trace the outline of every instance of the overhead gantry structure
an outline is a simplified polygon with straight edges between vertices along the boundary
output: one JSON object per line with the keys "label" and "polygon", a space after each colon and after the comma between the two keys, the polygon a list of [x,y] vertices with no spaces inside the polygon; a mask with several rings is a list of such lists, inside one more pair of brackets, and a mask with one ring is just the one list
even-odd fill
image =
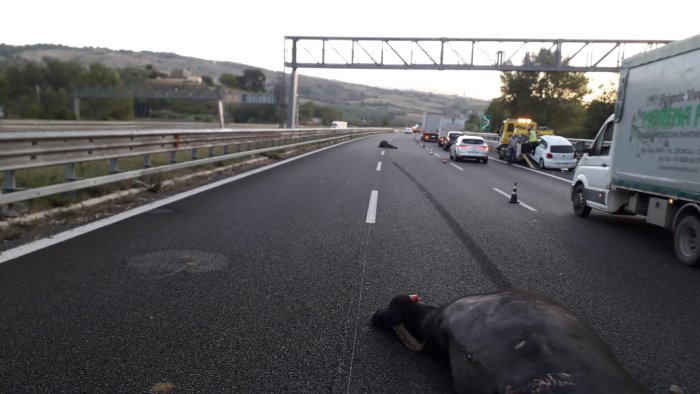
{"label": "overhead gantry structure", "polygon": [[[291,68],[291,74],[287,107],[287,127],[296,127],[298,76],[298,68],[337,69],[425,70],[467,70],[545,72],[618,72],[622,61],[626,57],[653,49],[671,41],[668,40],[527,39],[487,38],[347,37],[302,36],[285,36],[285,67]],[[527,59],[526,54],[538,54],[542,48],[555,55],[548,64],[535,64]]]}

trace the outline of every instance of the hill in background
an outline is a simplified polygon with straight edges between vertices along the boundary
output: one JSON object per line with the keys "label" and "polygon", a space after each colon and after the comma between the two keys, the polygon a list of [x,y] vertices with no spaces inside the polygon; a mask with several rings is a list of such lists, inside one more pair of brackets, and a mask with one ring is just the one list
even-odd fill
{"label": "hill in background", "polygon": [[[300,103],[311,101],[316,104],[332,106],[342,111],[350,124],[360,125],[364,122],[374,124],[385,124],[399,126],[420,122],[424,111],[466,117],[470,114],[482,114],[489,101],[461,97],[454,95],[445,95],[406,90],[386,89],[332,80],[300,75],[298,92]],[[239,75],[247,68],[256,68],[255,66],[225,61],[214,61],[182,56],[176,54],[144,51],[139,52],[101,48],[75,48],[57,45],[16,46],[0,45],[0,61],[13,62],[28,60],[40,62],[49,59],[56,59],[62,61],[76,61],[85,65],[99,63],[112,68],[136,67],[141,68],[151,65],[159,71],[169,73],[175,69],[189,69],[193,75],[208,75],[218,84],[218,77],[224,73]],[[282,83],[282,73],[258,68],[265,74],[267,91],[273,91],[274,85]]]}

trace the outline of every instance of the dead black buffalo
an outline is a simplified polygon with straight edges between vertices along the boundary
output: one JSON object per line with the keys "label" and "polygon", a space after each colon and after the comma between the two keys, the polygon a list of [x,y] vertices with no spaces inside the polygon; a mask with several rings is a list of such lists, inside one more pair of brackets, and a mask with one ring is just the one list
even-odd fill
{"label": "dead black buffalo", "polygon": [[397,147],[391,144],[385,140],[381,140],[379,146],[380,148],[397,149],[398,149]]}
{"label": "dead black buffalo", "polygon": [[406,346],[413,351],[426,351],[438,357],[449,358],[454,390],[459,393],[641,393],[646,392],[624,369],[609,347],[588,325],[558,303],[544,296],[522,291],[505,291],[492,294],[474,295],[461,298],[442,307],[422,302],[417,295],[400,295],[393,298],[387,309],[380,309],[372,317],[373,325],[394,331]]}

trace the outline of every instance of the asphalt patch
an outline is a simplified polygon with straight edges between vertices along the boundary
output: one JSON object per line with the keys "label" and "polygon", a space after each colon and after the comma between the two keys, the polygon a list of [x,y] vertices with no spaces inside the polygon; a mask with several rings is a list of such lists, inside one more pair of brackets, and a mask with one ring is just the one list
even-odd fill
{"label": "asphalt patch", "polygon": [[228,265],[230,260],[226,256],[219,254],[196,250],[180,249],[168,250],[154,251],[144,254],[133,256],[126,261],[127,267],[147,275],[168,276],[174,275],[180,273],[205,273],[224,270]]}

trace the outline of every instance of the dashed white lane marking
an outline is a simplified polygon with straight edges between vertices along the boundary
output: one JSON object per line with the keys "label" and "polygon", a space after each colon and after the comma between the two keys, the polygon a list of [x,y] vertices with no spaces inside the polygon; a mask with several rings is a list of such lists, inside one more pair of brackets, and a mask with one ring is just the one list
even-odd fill
{"label": "dashed white lane marking", "polygon": [[366,218],[366,222],[372,224],[374,224],[376,221],[377,203],[378,199],[378,191],[376,190],[372,190],[371,192],[369,204]]}
{"label": "dashed white lane marking", "polygon": [[382,164],[381,160],[380,162],[378,162],[376,169],[376,171],[381,171]]}
{"label": "dashed white lane marking", "polygon": [[385,151],[381,151],[381,154],[379,155],[383,156],[385,153]]}
{"label": "dashed white lane marking", "polygon": [[454,163],[450,163],[450,165],[457,169],[461,171],[464,171],[464,169]]}
{"label": "dashed white lane marking", "polygon": [[[525,208],[530,210],[534,212],[536,212],[538,211],[534,208],[521,201],[519,201],[519,205],[523,206]],[[510,194],[507,193],[497,188],[493,188],[493,190],[501,194],[510,199]]]}
{"label": "dashed white lane marking", "polygon": [[[572,182],[571,180],[564,178],[559,177],[539,171],[530,168],[517,165],[512,165],[513,167],[529,171],[555,179],[571,184]],[[491,159],[504,164],[507,164],[507,161],[505,161],[495,158],[491,157]]]}

